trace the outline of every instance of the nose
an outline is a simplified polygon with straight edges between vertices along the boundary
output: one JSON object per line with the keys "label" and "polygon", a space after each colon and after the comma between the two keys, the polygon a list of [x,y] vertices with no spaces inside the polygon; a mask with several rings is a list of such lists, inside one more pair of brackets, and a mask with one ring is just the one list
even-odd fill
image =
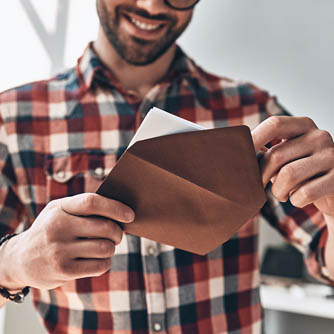
{"label": "nose", "polygon": [[153,15],[168,11],[168,8],[165,3],[164,0],[137,0],[136,2],[137,6],[143,9],[144,9],[152,15]]}

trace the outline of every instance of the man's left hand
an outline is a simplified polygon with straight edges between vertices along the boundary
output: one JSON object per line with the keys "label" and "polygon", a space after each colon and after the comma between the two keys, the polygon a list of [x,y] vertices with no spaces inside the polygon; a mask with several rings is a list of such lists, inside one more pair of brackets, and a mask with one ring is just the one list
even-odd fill
{"label": "man's left hand", "polygon": [[[314,122],[310,118],[302,117],[274,116],[269,118],[256,127],[252,132],[253,141],[256,152],[262,150],[265,152],[260,162],[264,186],[270,181],[272,182],[272,192],[277,199],[283,202],[289,199],[294,206],[299,207],[303,207],[312,203],[325,215],[334,217],[334,144],[331,135],[326,131],[318,129]],[[270,149],[266,149],[265,144],[275,143]]]}

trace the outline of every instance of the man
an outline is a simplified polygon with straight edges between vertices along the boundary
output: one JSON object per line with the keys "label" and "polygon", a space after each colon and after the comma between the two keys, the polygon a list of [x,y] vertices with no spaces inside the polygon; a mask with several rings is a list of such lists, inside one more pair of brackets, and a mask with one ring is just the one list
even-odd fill
{"label": "man", "polygon": [[[94,194],[102,179],[123,152],[141,121],[152,106],[156,106],[189,120],[218,127],[241,124],[255,128],[252,133],[256,151],[264,150],[261,166],[263,182],[267,187],[268,201],[260,213],[289,240],[304,252],[308,266],[313,274],[329,282],[334,275],[334,259],[330,256],[334,249],[334,147],[331,135],[318,129],[310,119],[290,117],[267,93],[249,84],[239,83],[204,72],[177,47],[175,42],[189,24],[197,0],[97,0],[100,28],[97,40],[89,46],[75,68],[48,81],[33,83],[0,94],[1,130],[1,198],[0,227],[1,235],[9,235],[24,223],[24,232],[5,240],[0,247],[0,286],[13,296],[27,285],[31,287],[36,307],[49,333],[120,333],[124,334],[165,333],[260,333],[262,314],[258,292],[259,282],[257,251],[258,216],[249,222],[230,240],[206,256],[199,256],[142,238],[123,234],[116,221],[132,224],[136,214],[124,204]],[[271,149],[264,148],[271,142]]]}

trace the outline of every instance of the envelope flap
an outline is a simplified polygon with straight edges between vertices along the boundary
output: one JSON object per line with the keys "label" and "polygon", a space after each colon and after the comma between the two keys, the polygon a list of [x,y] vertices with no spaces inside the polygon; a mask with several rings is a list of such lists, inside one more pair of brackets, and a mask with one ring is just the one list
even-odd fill
{"label": "envelope flap", "polygon": [[249,219],[257,213],[258,209],[246,207],[222,197],[193,183],[132,154],[126,152],[96,192],[102,195],[122,202],[133,208],[136,213],[135,221],[129,224],[120,224],[127,233],[147,238],[198,254],[206,254],[227,240]]}
{"label": "envelope flap", "polygon": [[127,153],[136,156],[187,180],[218,195],[247,207],[261,207],[265,201],[265,196],[251,136],[249,128],[245,126],[232,127],[183,133],[159,137],[136,142],[133,146],[128,149]]}

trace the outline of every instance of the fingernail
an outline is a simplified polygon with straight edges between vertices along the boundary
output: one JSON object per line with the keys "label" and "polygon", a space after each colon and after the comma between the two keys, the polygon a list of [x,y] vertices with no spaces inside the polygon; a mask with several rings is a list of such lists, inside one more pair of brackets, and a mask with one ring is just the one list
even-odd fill
{"label": "fingernail", "polygon": [[132,222],[134,220],[135,216],[134,212],[131,210],[127,210],[126,212],[125,210],[124,216],[127,221]]}

